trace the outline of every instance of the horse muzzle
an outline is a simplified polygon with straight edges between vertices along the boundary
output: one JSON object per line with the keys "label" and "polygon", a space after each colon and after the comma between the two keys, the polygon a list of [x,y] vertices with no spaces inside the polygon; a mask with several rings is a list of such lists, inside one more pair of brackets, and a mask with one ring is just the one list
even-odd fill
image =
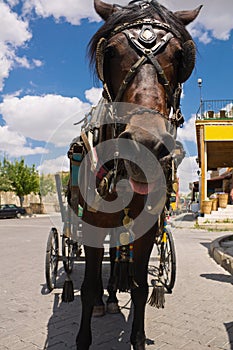
{"label": "horse muzzle", "polygon": [[124,142],[119,142],[119,148],[120,158],[124,159],[125,168],[129,177],[129,180],[132,190],[137,193],[144,195],[148,194],[161,185],[161,180],[164,176],[160,163],[162,161],[168,157],[174,148],[175,142],[172,136],[166,132],[159,138],[155,137],[151,134],[151,139],[137,141],[136,135],[127,130],[120,134],[120,140],[124,140]]}

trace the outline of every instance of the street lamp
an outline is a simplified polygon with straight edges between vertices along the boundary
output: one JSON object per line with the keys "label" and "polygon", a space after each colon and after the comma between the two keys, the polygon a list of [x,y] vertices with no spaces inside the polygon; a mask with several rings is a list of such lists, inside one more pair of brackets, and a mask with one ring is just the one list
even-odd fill
{"label": "street lamp", "polygon": [[198,78],[197,83],[198,81],[198,85],[200,92],[200,114],[202,118],[202,102],[203,104],[202,95],[202,85],[203,81],[202,78]]}
{"label": "street lamp", "polygon": [[198,197],[198,208],[200,211],[201,206],[200,205],[201,194],[200,196],[201,190],[201,178],[200,163],[198,156],[196,159],[196,163],[197,163],[199,169],[197,170],[198,180],[198,190],[199,188]]}

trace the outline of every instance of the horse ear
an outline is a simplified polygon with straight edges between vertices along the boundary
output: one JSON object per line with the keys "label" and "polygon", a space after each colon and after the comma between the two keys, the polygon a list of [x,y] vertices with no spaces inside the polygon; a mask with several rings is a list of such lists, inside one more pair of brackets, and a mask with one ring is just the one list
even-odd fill
{"label": "horse ear", "polygon": [[204,5],[200,5],[199,7],[193,10],[189,10],[181,11],[174,12],[174,14],[185,26],[189,24],[190,23],[195,20],[198,15],[200,11],[203,6]]}
{"label": "horse ear", "polygon": [[178,77],[180,83],[184,83],[190,76],[193,70],[195,65],[196,55],[196,48],[194,42],[190,39],[183,44],[183,49],[182,60],[179,68]]}
{"label": "horse ear", "polygon": [[[183,57],[180,66],[178,74],[178,78],[180,83],[182,83],[186,81],[190,76],[194,68],[195,64],[196,54],[196,50],[194,42],[191,39],[186,41],[183,45]],[[202,5],[197,8],[193,10],[182,11],[178,11],[173,14],[185,25],[185,26],[195,20],[199,13],[202,7]]]}
{"label": "horse ear", "polygon": [[94,6],[96,11],[103,20],[106,21],[111,14],[115,11],[115,9],[114,5],[105,3],[103,1],[99,0],[94,0]]}

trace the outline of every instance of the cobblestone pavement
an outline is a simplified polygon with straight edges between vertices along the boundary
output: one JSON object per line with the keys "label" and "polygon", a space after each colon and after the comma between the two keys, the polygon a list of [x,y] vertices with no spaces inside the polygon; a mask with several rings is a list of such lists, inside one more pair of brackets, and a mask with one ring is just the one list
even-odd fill
{"label": "cobblestone pavement", "polygon": [[[44,272],[44,261],[47,237],[51,226],[59,225],[59,218],[54,218],[52,223],[48,217],[38,218],[0,220],[0,264],[1,268],[0,301],[0,350],[36,350],[40,349],[59,350],[74,349],[75,338],[80,319],[81,302],[79,290],[83,276],[84,268],[83,263],[76,263],[73,274],[75,278],[75,302],[68,304],[61,304],[60,299],[61,288],[64,277],[62,263],[59,267],[59,275],[58,288],[49,295],[46,290]],[[233,286],[233,277],[224,270],[211,259],[208,254],[208,246],[213,239],[223,235],[223,232],[209,232],[188,227],[183,223],[182,228],[172,228],[176,246],[177,258],[177,281],[172,295],[166,295],[165,309],[157,309],[147,306],[146,311],[146,318],[147,350],[174,350],[178,349],[191,350],[223,349],[228,350],[233,349],[233,308],[232,304]],[[130,295],[122,292],[119,297],[122,309],[120,314],[94,318],[92,323],[93,331],[93,343],[91,350],[130,350],[129,338],[132,318]],[[104,281],[105,287],[109,268],[107,261],[103,268]]]}

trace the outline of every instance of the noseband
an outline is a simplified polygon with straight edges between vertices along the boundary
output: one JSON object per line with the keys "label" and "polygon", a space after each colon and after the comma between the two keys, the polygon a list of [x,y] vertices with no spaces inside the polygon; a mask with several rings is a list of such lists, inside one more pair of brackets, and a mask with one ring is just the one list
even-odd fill
{"label": "noseband", "polygon": [[[183,125],[184,119],[180,110],[180,105],[181,85],[179,82],[173,93],[172,89],[163,69],[157,59],[156,56],[164,50],[172,38],[180,35],[173,31],[169,25],[154,19],[142,19],[132,23],[125,23],[115,28],[112,32],[107,41],[105,38],[101,38],[98,44],[96,56],[97,56],[97,70],[99,77],[103,82],[103,87],[109,102],[120,102],[129,84],[136,75],[144,63],[151,63],[157,73],[159,82],[164,87],[169,105],[170,109],[172,108],[173,112],[171,116],[165,118],[177,127]],[[138,61],[132,65],[120,86],[115,98],[112,97],[110,90],[104,78],[103,69],[104,53],[109,39],[119,33],[123,33],[126,37],[131,47],[136,51],[139,56]],[[155,29],[153,28],[166,30],[168,32],[157,43],[157,35]],[[137,37],[130,32],[131,27],[132,28],[141,26],[141,31]],[[160,111],[157,112],[161,114]]]}

